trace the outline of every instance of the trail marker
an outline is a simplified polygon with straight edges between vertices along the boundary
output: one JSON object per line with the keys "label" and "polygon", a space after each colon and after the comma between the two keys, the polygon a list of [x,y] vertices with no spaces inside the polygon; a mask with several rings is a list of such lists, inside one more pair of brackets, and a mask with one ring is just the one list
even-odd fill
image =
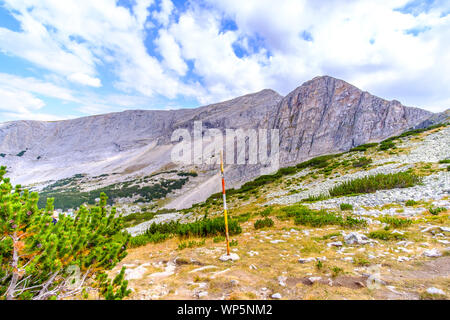
{"label": "trail marker", "polygon": [[226,196],[225,186],[224,171],[223,156],[223,152],[221,149],[220,154],[220,167],[222,182],[223,203],[224,213],[225,231],[227,247],[227,256],[231,255],[230,254],[229,236],[228,227],[227,209]]}

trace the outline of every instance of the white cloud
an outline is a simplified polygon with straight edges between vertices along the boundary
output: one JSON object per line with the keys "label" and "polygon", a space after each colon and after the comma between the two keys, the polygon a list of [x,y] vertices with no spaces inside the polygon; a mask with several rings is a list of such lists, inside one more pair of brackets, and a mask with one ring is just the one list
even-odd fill
{"label": "white cloud", "polygon": [[66,88],[55,85],[50,82],[42,81],[32,77],[21,77],[5,73],[0,73],[0,88],[13,91],[16,90],[23,90],[28,92],[35,93],[49,97],[63,100],[76,102],[78,99],[74,97],[73,92]]}
{"label": "white cloud", "polygon": [[94,87],[101,87],[101,83],[100,79],[91,77],[89,75],[82,73],[77,72],[72,74],[67,77],[70,81],[79,83],[80,84],[86,85]]}
{"label": "white cloud", "polygon": [[184,76],[188,70],[188,66],[181,56],[181,52],[180,48],[178,44],[175,40],[173,36],[164,29],[160,31],[159,36],[155,41],[155,43],[158,47],[158,49],[164,59],[164,63],[168,69],[175,71],[178,75]]}
{"label": "white cloud", "polygon": [[[78,102],[79,100],[73,96],[72,92],[65,88],[57,86],[52,83],[43,81],[30,77],[21,77],[4,73],[0,73],[0,122],[16,119],[52,120],[61,119],[61,117],[43,113],[40,110],[44,108],[46,104],[42,97],[47,97],[59,99],[63,101]],[[37,98],[36,94],[41,96]]]}
{"label": "white cloud", "polygon": [[[106,84],[101,70],[110,70],[115,77],[113,81],[118,99],[90,95],[80,89],[76,93],[48,87],[49,91],[59,92],[63,100],[76,96],[82,111],[90,114],[137,107],[160,105],[151,102],[150,98],[160,102],[163,98],[176,101],[180,96],[197,99],[201,105],[222,100],[267,88],[286,94],[305,81],[323,73],[338,77],[384,98],[397,99],[406,104],[438,111],[449,107],[450,77],[450,15],[444,15],[450,8],[449,1],[437,1],[429,10],[412,14],[393,10],[407,4],[408,0],[351,1],[263,0],[215,0],[189,1],[183,13],[169,0],[151,0],[135,1],[131,8],[122,7],[112,0],[73,0],[57,1],[5,0],[6,6],[10,8],[21,24],[22,30],[17,32],[0,27],[0,50],[27,60],[51,72],[46,78],[65,79],[94,89]],[[29,79],[23,89],[25,94],[21,103],[31,109],[40,105],[33,95],[33,82]],[[223,30],[224,20],[234,20],[237,28]],[[235,54],[235,48],[240,48],[241,54]]]}
{"label": "white cloud", "polygon": [[169,25],[170,17],[174,9],[174,6],[171,0],[161,0],[160,3],[160,11],[153,11],[152,15],[161,25],[165,26]]}

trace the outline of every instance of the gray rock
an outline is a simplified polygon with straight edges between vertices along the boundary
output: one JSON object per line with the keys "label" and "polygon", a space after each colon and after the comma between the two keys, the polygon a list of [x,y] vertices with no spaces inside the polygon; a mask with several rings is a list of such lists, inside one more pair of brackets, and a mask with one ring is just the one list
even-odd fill
{"label": "gray rock", "polygon": [[365,244],[371,241],[364,235],[362,235],[356,232],[351,232],[351,233],[345,236],[344,238],[345,242],[347,245],[360,244]]}
{"label": "gray rock", "polygon": [[445,292],[443,290],[433,287],[427,288],[427,293],[437,295],[445,295]]}
{"label": "gray rock", "polygon": [[302,258],[298,259],[298,262],[303,264],[306,263],[314,261],[316,261],[316,258],[312,258],[314,257],[310,258]]}
{"label": "gray rock", "polygon": [[442,253],[438,250],[434,248],[434,249],[425,250],[422,254],[428,257],[438,257],[442,256]]}
{"label": "gray rock", "polygon": [[225,262],[226,261],[235,261],[240,259],[239,255],[235,253],[230,253],[229,255],[225,254],[224,254],[218,259]]}
{"label": "gray rock", "polygon": [[274,299],[281,299],[282,297],[280,293],[276,293],[272,295],[271,298]]}
{"label": "gray rock", "polygon": [[336,247],[340,247],[344,244],[340,241],[335,241],[337,242],[332,242],[327,244],[328,247],[334,246]]}

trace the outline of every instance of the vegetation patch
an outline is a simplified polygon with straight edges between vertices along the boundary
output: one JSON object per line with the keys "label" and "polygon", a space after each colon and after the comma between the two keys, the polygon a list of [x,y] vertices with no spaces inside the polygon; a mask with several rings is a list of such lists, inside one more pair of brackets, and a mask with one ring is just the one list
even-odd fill
{"label": "vegetation patch", "polygon": [[411,219],[403,218],[391,217],[385,216],[380,219],[380,221],[387,224],[391,227],[396,228],[400,228],[409,226],[412,224],[412,220]]}
{"label": "vegetation patch", "polygon": [[15,156],[22,157],[26,152],[26,150],[24,150],[20,152]]}
{"label": "vegetation patch", "polygon": [[382,229],[368,233],[368,237],[372,239],[376,239],[388,241],[393,240],[404,240],[407,238],[403,235],[398,233],[393,233],[389,231],[384,229]]}
{"label": "vegetation patch", "polygon": [[309,197],[302,200],[304,202],[315,202],[325,200],[330,198],[330,197],[324,194],[321,194],[317,195],[310,195]]}
{"label": "vegetation patch", "polygon": [[133,248],[145,245],[149,243],[157,243],[165,241],[171,235],[167,234],[162,234],[158,232],[154,234],[150,234],[144,233],[144,234],[133,237],[131,237],[130,241],[129,246]]}
{"label": "vegetation patch", "polygon": [[445,212],[447,209],[444,207],[437,207],[435,208],[431,206],[430,208],[429,206],[429,212],[433,215],[437,215],[441,212]]}
{"label": "vegetation patch", "polygon": [[340,205],[340,209],[344,211],[351,211],[353,210],[353,206],[351,204],[345,203],[341,203]]}
{"label": "vegetation patch", "polygon": [[421,182],[421,178],[410,171],[402,172],[388,174],[379,174],[356,179],[345,182],[329,190],[329,194],[333,197],[362,193],[372,193],[378,190],[384,190],[396,188],[406,188],[411,187]]}
{"label": "vegetation patch", "polygon": [[396,147],[395,143],[391,140],[385,140],[381,142],[379,147],[378,150],[383,151],[391,149],[396,148]]}
{"label": "vegetation patch", "polygon": [[363,144],[353,148],[348,151],[353,152],[362,152],[366,151],[370,148],[374,147],[378,145],[378,143],[366,143],[368,144]]}
{"label": "vegetation patch", "polygon": [[[225,226],[223,217],[219,217],[212,219],[203,219],[195,222],[183,224],[178,222],[160,223],[158,224],[152,223],[145,233],[148,234],[153,234],[158,233],[176,235],[183,237],[203,237],[221,235],[225,235]],[[228,223],[229,234],[233,235],[243,232],[237,220],[229,218]]]}
{"label": "vegetation patch", "polygon": [[407,200],[405,204],[407,206],[414,206],[418,204],[418,202],[414,200]]}
{"label": "vegetation patch", "polygon": [[274,224],[273,220],[269,218],[264,218],[266,219],[261,219],[257,220],[254,224],[254,228],[257,229],[259,229],[267,227],[272,227]]}
{"label": "vegetation patch", "polygon": [[[43,190],[42,196],[39,200],[39,205],[44,205],[47,198],[55,198],[55,207],[65,210],[71,208],[76,208],[85,203],[90,204],[95,204],[95,199],[98,198],[98,194],[102,192],[108,195],[108,205],[114,205],[114,199],[121,198],[127,198],[135,196],[139,197],[140,201],[145,201],[150,202],[154,200],[163,198],[172,191],[177,189],[181,189],[188,180],[188,178],[163,180],[159,183],[149,186],[140,187],[139,185],[132,185],[132,181],[110,185],[105,187],[90,191],[81,192],[73,183],[82,177],[82,175],[77,175],[71,178],[61,180]],[[72,184],[74,186],[68,190],[60,191],[54,189],[68,186]]]}
{"label": "vegetation patch", "polygon": [[321,227],[327,225],[339,225],[343,227],[359,227],[367,225],[366,221],[348,216],[344,217],[336,214],[332,212],[328,212],[325,210],[313,210],[301,205],[293,205],[282,209],[288,217],[294,217],[294,223],[298,225],[306,225],[314,227]]}
{"label": "vegetation patch", "polygon": [[361,157],[352,163],[352,166],[356,168],[362,167],[366,167],[370,165],[373,161],[371,158]]}

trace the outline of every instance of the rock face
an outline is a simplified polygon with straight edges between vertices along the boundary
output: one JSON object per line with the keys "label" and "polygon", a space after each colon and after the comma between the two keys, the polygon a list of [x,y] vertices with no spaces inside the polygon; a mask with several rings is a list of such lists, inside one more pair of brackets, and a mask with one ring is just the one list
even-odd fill
{"label": "rock face", "polygon": [[[113,176],[111,183],[126,179],[176,167],[171,161],[170,155],[173,145],[170,141],[173,130],[180,128],[192,129],[195,121],[202,121],[203,128],[234,129],[263,128],[280,130],[280,166],[288,166],[318,155],[344,151],[360,144],[381,140],[423,123],[434,114],[427,111],[403,106],[397,101],[387,101],[364,92],[344,81],[323,75],[308,81],[283,98],[273,90],[265,90],[220,103],[198,108],[166,111],[128,111],[56,122],[18,121],[0,124],[0,164],[7,165],[12,182],[27,185],[37,184],[71,177],[81,173],[91,176],[106,174]],[[216,180],[217,167],[204,165],[194,168],[201,173],[196,180],[198,184],[182,191],[169,205],[177,209],[188,207],[194,203],[205,199],[212,193],[219,191],[220,185]],[[260,165],[232,165],[227,167],[227,184],[232,188],[260,175]]]}
{"label": "rock face", "polygon": [[432,113],[421,109],[406,107],[397,101],[387,101],[360,90],[344,81],[327,76],[313,78],[286,96],[280,103],[272,127],[280,129],[280,162],[285,165],[295,163],[319,155],[344,151],[361,144],[374,141],[379,141],[408,129],[430,117]]}

